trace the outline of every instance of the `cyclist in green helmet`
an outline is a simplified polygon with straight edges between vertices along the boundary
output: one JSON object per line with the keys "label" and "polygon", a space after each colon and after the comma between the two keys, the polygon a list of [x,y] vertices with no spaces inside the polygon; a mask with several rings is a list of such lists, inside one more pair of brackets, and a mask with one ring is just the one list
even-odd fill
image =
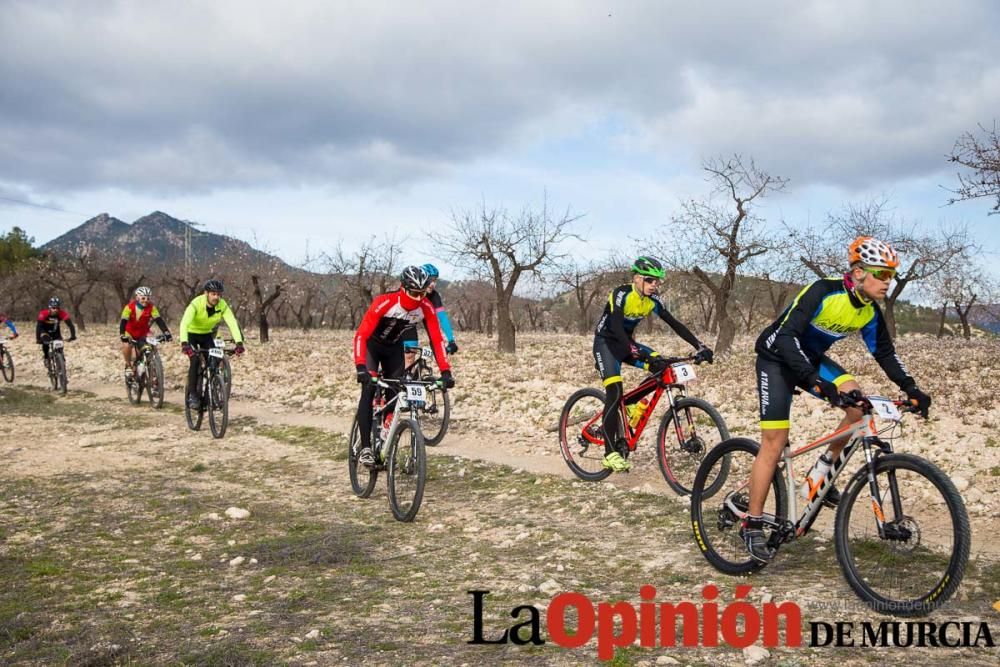
{"label": "cyclist in green helmet", "polygon": [[653,257],[639,256],[631,266],[632,282],[613,289],[596,326],[593,350],[595,365],[603,381],[606,393],[603,415],[605,446],[604,467],[618,473],[631,469],[626,457],[629,450],[622,433],[618,406],[624,394],[620,367],[623,362],[654,373],[663,371],[667,362],[649,347],[634,341],[634,330],[643,319],[652,313],[656,314],[680,336],[697,350],[697,360],[712,363],[713,351],[700,342],[688,328],[670,314],[657,292],[666,275],[662,264]]}

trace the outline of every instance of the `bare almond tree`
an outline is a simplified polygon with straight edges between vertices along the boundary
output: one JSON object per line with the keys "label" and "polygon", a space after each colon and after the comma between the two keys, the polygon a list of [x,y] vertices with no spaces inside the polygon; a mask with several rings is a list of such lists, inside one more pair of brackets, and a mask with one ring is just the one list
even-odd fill
{"label": "bare almond tree", "polygon": [[971,329],[970,316],[975,306],[989,304],[993,299],[996,289],[984,270],[970,262],[954,270],[937,282],[933,291],[937,300],[942,304],[941,318],[939,323],[938,338],[943,336],[948,309],[953,309],[961,322],[963,338],[971,339]]}
{"label": "bare almond tree", "polygon": [[576,328],[580,334],[586,334],[594,325],[600,311],[610,292],[625,273],[624,269],[614,267],[611,260],[582,262],[572,259],[556,269],[555,276],[558,283],[569,290],[569,296],[576,308]]}
{"label": "bare almond tree", "polygon": [[325,255],[323,260],[329,275],[339,282],[343,288],[339,294],[348,301],[351,328],[356,328],[375,295],[389,291],[398,285],[397,275],[401,269],[400,260],[405,239],[398,240],[393,236],[377,237],[373,236],[366,241],[356,250],[347,250],[341,242],[330,254]]}
{"label": "bare almond tree", "polygon": [[1000,137],[996,120],[990,130],[979,124],[979,135],[968,131],[958,139],[949,157],[949,161],[966,168],[968,172],[958,172],[957,176],[959,183],[959,187],[951,191],[956,195],[948,203],[984,198],[996,199],[989,214],[1000,214]]}
{"label": "bare almond tree", "polygon": [[[782,240],[768,233],[756,211],[761,199],[785,188],[787,180],[771,174],[758,167],[752,159],[744,160],[739,154],[728,158],[711,158],[702,163],[712,187],[710,195],[703,199],[691,199],[682,203],[682,211],[671,221],[669,233],[674,241],[670,247],[656,244],[664,258],[673,266],[694,276],[706,287],[712,298],[712,310],[718,329],[716,353],[726,353],[731,347],[736,331],[736,325],[730,313],[730,300],[737,276],[747,262],[782,245]],[[674,248],[686,249],[687,254],[679,254]]]}
{"label": "bare almond tree", "polygon": [[526,207],[515,217],[502,208],[487,209],[484,202],[479,210],[458,211],[452,214],[453,230],[438,241],[455,265],[468,269],[478,276],[491,282],[495,293],[497,314],[498,350],[511,353],[516,351],[515,326],[511,314],[511,301],[519,281],[525,274],[538,274],[545,268],[556,266],[566,255],[560,252],[560,244],[571,238],[581,238],[572,231],[572,226],[581,216],[571,215],[569,209],[558,219],[552,218],[546,200],[539,212]]}

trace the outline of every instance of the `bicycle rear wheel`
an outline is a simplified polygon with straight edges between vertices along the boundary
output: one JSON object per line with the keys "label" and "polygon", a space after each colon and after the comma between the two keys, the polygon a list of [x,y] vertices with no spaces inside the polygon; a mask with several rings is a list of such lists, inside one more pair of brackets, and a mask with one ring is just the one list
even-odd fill
{"label": "bicycle rear wheel", "polygon": [[132,375],[126,378],[125,383],[126,391],[129,402],[133,405],[137,405],[141,402],[144,388],[142,383],[142,379],[136,371],[137,363],[132,363]]}
{"label": "bicycle rear wheel", "polygon": [[208,384],[207,400],[208,404],[209,424],[213,437],[218,439],[224,437],[228,423],[228,391],[225,383],[220,373],[216,372],[211,375]]}
{"label": "bicycle rear wheel", "polygon": [[603,458],[605,454],[605,448],[602,420],[605,398],[604,392],[591,388],[584,388],[576,392],[568,399],[561,412],[559,426],[560,450],[565,461],[573,473],[581,479],[588,481],[599,481],[607,478],[611,471],[603,467]]}
{"label": "bicycle rear wheel", "polygon": [[420,428],[411,420],[397,415],[393,433],[388,444],[387,467],[387,482],[389,501],[393,516],[401,522],[412,522],[421,506],[426,476],[426,453]]}
{"label": "bicycle rear wheel", "polygon": [[436,446],[442,441],[448,429],[450,422],[450,399],[448,389],[429,389],[427,393],[428,400],[420,411],[421,431],[424,435],[424,446]]}
{"label": "bicycle rear wheel", "polygon": [[[708,453],[700,465],[691,490],[691,519],[695,540],[704,557],[719,571],[732,575],[748,574],[762,568],[765,564],[751,558],[740,535],[741,515],[748,511],[750,472],[759,449],[758,443],[746,438],[731,438],[719,444]],[[764,517],[779,523],[785,522],[787,515],[787,499],[785,486],[780,467],[775,473],[764,508]],[[722,470],[728,460],[728,473],[723,477]],[[710,482],[722,478],[722,485]],[[765,532],[771,533],[771,528],[765,526]],[[708,483],[716,487],[714,492]]]}
{"label": "bicycle rear wheel", "polygon": [[150,406],[156,409],[162,408],[164,397],[164,391],[163,368],[162,361],[158,353],[154,351],[146,356],[146,374],[145,383]]}
{"label": "bicycle rear wheel", "polygon": [[[700,464],[707,452],[730,437],[724,420],[714,406],[700,398],[686,397],[676,401],[673,408],[664,415],[657,433],[657,458],[661,472],[667,483],[674,492],[680,495],[689,495]],[[729,460],[726,456],[715,469],[716,477],[707,482],[704,494],[711,497],[724,483],[729,470]]]}
{"label": "bicycle rear wheel", "polygon": [[9,383],[13,382],[15,378],[15,371],[12,356],[5,346],[0,346],[0,367],[2,367],[2,373],[5,381]]}
{"label": "bicycle rear wheel", "polygon": [[968,516],[961,497],[949,478],[933,464],[919,457],[907,454],[885,454],[875,461],[875,479],[887,531],[880,536],[869,490],[867,466],[861,468],[850,481],[840,502],[835,522],[835,548],[844,576],[857,595],[876,611],[904,617],[924,615],[937,608],[953,595],[963,578],[970,551],[970,529]]}
{"label": "bicycle rear wheel", "polygon": [[[185,386],[184,402],[185,416],[188,427],[192,430],[200,430],[202,423],[205,409],[204,400],[205,395],[203,378],[199,375],[198,386],[192,393],[192,388],[187,382]],[[189,398],[193,392],[200,400],[198,408],[192,408],[190,404]],[[201,373],[206,371],[202,368]]]}
{"label": "bicycle rear wheel", "polygon": [[362,447],[360,429],[356,415],[351,428],[348,447],[349,451],[348,459],[350,480],[353,492],[359,497],[366,498],[370,496],[376,484],[378,473],[376,469],[365,466],[358,462],[358,454]]}

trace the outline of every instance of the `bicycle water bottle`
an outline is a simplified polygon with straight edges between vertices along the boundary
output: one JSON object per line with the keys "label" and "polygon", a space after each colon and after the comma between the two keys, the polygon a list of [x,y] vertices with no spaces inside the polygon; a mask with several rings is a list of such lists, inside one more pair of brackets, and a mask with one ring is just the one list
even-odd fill
{"label": "bicycle water bottle", "polygon": [[140,360],[138,363],[136,368],[137,372],[137,376],[140,377],[144,376],[146,369],[144,361]]}
{"label": "bicycle water bottle", "polygon": [[633,429],[636,427],[649,407],[649,399],[647,396],[637,403],[627,407],[627,411],[630,425]]}
{"label": "bicycle water bottle", "polygon": [[815,496],[816,490],[819,485],[825,478],[832,466],[832,461],[829,452],[824,452],[817,460],[801,487],[801,494],[803,498],[808,500]]}
{"label": "bicycle water bottle", "polygon": [[392,422],[393,412],[387,412],[383,421],[380,433],[382,442],[387,442],[388,433]]}

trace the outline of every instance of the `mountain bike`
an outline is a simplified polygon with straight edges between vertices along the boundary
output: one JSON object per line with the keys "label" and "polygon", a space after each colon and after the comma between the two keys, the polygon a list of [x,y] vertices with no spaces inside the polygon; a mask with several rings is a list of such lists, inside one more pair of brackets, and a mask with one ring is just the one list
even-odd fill
{"label": "mountain bike", "polygon": [[[694,356],[665,359],[670,365],[658,374],[650,374],[636,387],[625,394],[619,408],[628,450],[620,453],[626,457],[635,450],[642,434],[659,401],[665,394],[669,407],[660,422],[656,437],[657,459],[662,475],[672,490],[679,495],[689,495],[699,465],[706,452],[718,443],[728,439],[729,433],[723,418],[715,408],[705,400],[688,395],[687,384],[696,378],[693,364]],[[606,453],[602,421],[606,393],[593,388],[583,388],[572,394],[562,409],[559,424],[560,449],[565,462],[576,476],[586,481],[601,481],[612,472],[601,464]],[[648,406],[638,420],[630,419],[629,409],[649,395]],[[728,470],[728,458],[723,463],[709,488],[718,488],[725,480]]]}
{"label": "mountain bike", "polygon": [[4,380],[8,383],[12,383],[15,378],[15,369],[13,359],[6,345],[11,340],[7,338],[0,338],[0,367]]}
{"label": "mountain bike", "polygon": [[[435,383],[427,385],[426,399],[415,403],[413,407],[420,412],[420,424],[425,446],[436,446],[442,441],[448,429],[450,422],[450,399],[448,390]],[[404,378],[426,381],[434,381],[434,375],[430,362],[433,358],[433,350],[429,347],[421,347],[416,361],[404,370]]]}
{"label": "mountain bike", "polygon": [[67,392],[67,373],[64,352],[64,348],[65,342],[60,339],[53,339],[49,336],[43,334],[42,339],[42,345],[49,344],[49,357],[44,359],[44,364],[53,390],[65,395]]}
{"label": "mountain bike", "polygon": [[144,339],[132,340],[134,352],[132,366],[132,374],[125,379],[126,390],[130,403],[137,405],[142,402],[143,393],[146,393],[151,407],[158,409],[162,408],[164,395],[164,378],[163,365],[157,348],[163,337],[159,336],[149,336]]}
{"label": "mountain bike", "polygon": [[[390,508],[394,517],[401,522],[412,522],[420,508],[426,479],[426,454],[420,421],[421,410],[417,405],[428,400],[429,388],[440,380],[435,378],[419,380],[385,378],[380,374],[372,380],[376,386],[373,408],[371,443],[376,462],[375,466],[367,467],[358,462],[358,455],[362,447],[360,425],[356,414],[351,428],[349,444],[349,472],[352,489],[357,496],[364,498],[370,496],[376,483],[379,471],[387,470],[387,485]],[[396,397],[386,402],[386,389],[398,389]],[[401,415],[402,411],[410,412],[408,418]],[[394,402],[397,409],[391,410]]]}
{"label": "mountain bike", "polygon": [[[951,480],[936,465],[915,455],[894,453],[890,442],[901,427],[904,412],[914,411],[909,402],[851,392],[840,396],[845,407],[860,407],[865,417],[794,451],[786,445],[772,481],[763,517],[771,551],[808,533],[835,481],[855,452],[863,451],[865,462],[847,482],[837,508],[834,524],[835,553],[845,578],[857,595],[874,610],[899,616],[920,616],[938,607],[952,596],[963,578],[970,551],[970,524],[964,504]],[[691,515],[694,537],[703,555],[717,569],[729,575],[746,575],[766,566],[750,557],[738,532],[749,507],[749,473],[760,445],[748,438],[734,438],[719,444],[707,455],[699,468],[691,498]],[[800,514],[796,504],[796,482],[792,460],[846,436],[849,441],[824,478],[811,489]],[[730,458],[728,479],[724,488],[706,489],[706,480],[716,477],[715,469],[723,458]],[[890,423],[877,429],[875,417]]]}
{"label": "mountain bike", "polygon": [[199,408],[193,409],[187,401],[192,392],[190,386],[186,384],[185,391],[185,415],[188,426],[191,430],[200,430],[205,410],[208,412],[210,429],[214,438],[222,438],[225,434],[228,424],[228,402],[230,389],[225,377],[225,367],[226,357],[234,354],[236,349],[224,347],[225,341],[221,339],[215,339],[215,347],[207,348],[193,347],[199,358],[198,385],[196,394],[199,398]]}

